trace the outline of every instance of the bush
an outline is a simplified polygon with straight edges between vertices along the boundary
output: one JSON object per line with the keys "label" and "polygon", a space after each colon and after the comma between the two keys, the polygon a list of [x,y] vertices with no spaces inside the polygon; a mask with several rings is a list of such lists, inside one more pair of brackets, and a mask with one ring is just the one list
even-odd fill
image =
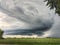
{"label": "bush", "polygon": [[0,28],[0,39],[4,39],[3,38],[2,36],[4,31],[3,32]]}

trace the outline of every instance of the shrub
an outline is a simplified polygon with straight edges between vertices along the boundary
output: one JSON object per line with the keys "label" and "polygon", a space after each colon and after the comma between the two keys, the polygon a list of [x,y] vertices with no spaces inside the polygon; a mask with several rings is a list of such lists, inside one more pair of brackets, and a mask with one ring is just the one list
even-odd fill
{"label": "shrub", "polygon": [[0,39],[4,39],[3,38],[2,36],[4,31],[3,32],[0,28]]}

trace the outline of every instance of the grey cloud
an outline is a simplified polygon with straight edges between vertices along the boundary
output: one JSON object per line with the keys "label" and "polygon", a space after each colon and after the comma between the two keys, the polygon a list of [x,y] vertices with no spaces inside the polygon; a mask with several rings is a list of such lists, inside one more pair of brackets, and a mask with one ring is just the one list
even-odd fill
{"label": "grey cloud", "polygon": [[[43,2],[44,0],[34,0],[33,1],[31,0],[30,2],[29,0],[23,1],[23,0],[21,1],[21,0],[20,1],[18,0],[20,2],[16,3],[16,5],[14,4],[15,2],[14,1],[10,0],[13,4],[12,4],[13,6],[9,5],[9,4],[5,5],[6,3],[10,1],[7,1],[7,2],[3,3],[4,1],[1,2],[2,5],[0,5],[0,10],[9,16],[10,16],[15,18],[18,19],[18,21],[21,21],[26,24],[23,28],[26,27],[29,28],[27,32],[28,34],[30,32],[30,33],[35,33],[37,31],[39,33],[43,34],[44,31],[51,30],[54,31],[58,29],[58,30],[60,29],[57,25],[59,24],[56,24],[56,26],[54,26],[55,25],[55,23],[57,23],[57,22],[55,22],[56,20],[54,21],[54,15],[55,15],[54,10],[51,11],[51,10],[49,10],[49,8],[48,9],[44,2]],[[53,35],[54,32],[53,31],[51,36]],[[6,19],[7,22],[10,21]],[[41,2],[42,4],[39,4]],[[29,5],[26,5],[26,4],[29,4]],[[31,10],[33,8],[34,10]],[[6,6],[8,5],[9,7]],[[11,7],[10,9],[9,7]],[[28,24],[28,26],[26,26]],[[55,29],[55,27],[57,28]],[[25,31],[27,30],[25,29]],[[41,31],[41,32],[38,31]],[[26,2],[26,1],[28,1]],[[21,5],[21,4],[23,4]],[[14,27],[16,27],[14,26]],[[17,29],[17,30],[19,30]],[[22,33],[24,33],[22,32]],[[56,33],[58,33],[56,32]],[[27,3],[28,2],[28,3]],[[39,2],[39,3],[38,2]],[[26,4],[25,4],[26,3]],[[35,4],[35,5],[34,4]],[[57,27],[56,26],[57,26]],[[53,29],[52,28],[53,28]],[[20,29],[21,30],[21,29]]]}

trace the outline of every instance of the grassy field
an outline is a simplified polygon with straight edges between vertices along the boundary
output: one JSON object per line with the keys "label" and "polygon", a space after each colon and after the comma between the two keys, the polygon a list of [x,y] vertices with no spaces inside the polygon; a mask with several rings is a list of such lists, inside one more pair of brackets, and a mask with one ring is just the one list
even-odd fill
{"label": "grassy field", "polygon": [[20,39],[15,38],[13,39],[0,39],[0,44],[5,44],[18,45],[60,45],[60,38],[18,38]]}

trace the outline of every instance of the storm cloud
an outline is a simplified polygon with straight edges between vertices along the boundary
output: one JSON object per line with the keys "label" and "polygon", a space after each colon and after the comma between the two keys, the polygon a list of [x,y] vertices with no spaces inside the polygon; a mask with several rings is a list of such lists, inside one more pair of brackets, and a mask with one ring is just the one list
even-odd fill
{"label": "storm cloud", "polygon": [[[46,2],[44,2],[44,0],[26,0],[24,1],[24,0],[2,0],[0,1],[0,10],[2,15],[0,15],[0,16],[3,16],[1,17],[1,21],[0,21],[1,26],[0,26],[3,29],[4,26],[4,30],[20,30],[21,32],[20,33],[22,32],[22,33],[24,33],[24,34],[27,33],[27,34],[32,34],[32,33],[38,34],[39,33],[43,35],[45,35],[45,36],[48,37],[48,36],[52,36],[55,35],[55,31],[57,31],[57,29],[59,29],[59,28],[57,28],[56,26],[59,26],[59,24],[57,23],[58,21],[56,22],[56,17],[59,17],[54,15],[56,15],[54,11],[55,9],[51,10],[46,6]],[[2,25],[3,24],[3,22],[6,23],[5,25]],[[13,32],[11,31],[11,33],[10,34],[12,34],[14,31]],[[47,31],[51,33],[47,33]],[[17,34],[18,32],[17,33],[16,32],[14,34]],[[48,34],[48,36],[46,36],[46,34]],[[56,30],[55,27],[56,27]],[[23,31],[23,30],[25,30]],[[24,31],[26,31],[24,32]],[[4,17],[4,18],[3,17]],[[57,18],[58,19],[58,18]],[[8,31],[7,31],[8,32]],[[10,32],[10,31],[9,31]],[[53,32],[52,31],[53,31]],[[37,33],[36,32],[37,32]],[[52,33],[51,32],[52,32]]]}

